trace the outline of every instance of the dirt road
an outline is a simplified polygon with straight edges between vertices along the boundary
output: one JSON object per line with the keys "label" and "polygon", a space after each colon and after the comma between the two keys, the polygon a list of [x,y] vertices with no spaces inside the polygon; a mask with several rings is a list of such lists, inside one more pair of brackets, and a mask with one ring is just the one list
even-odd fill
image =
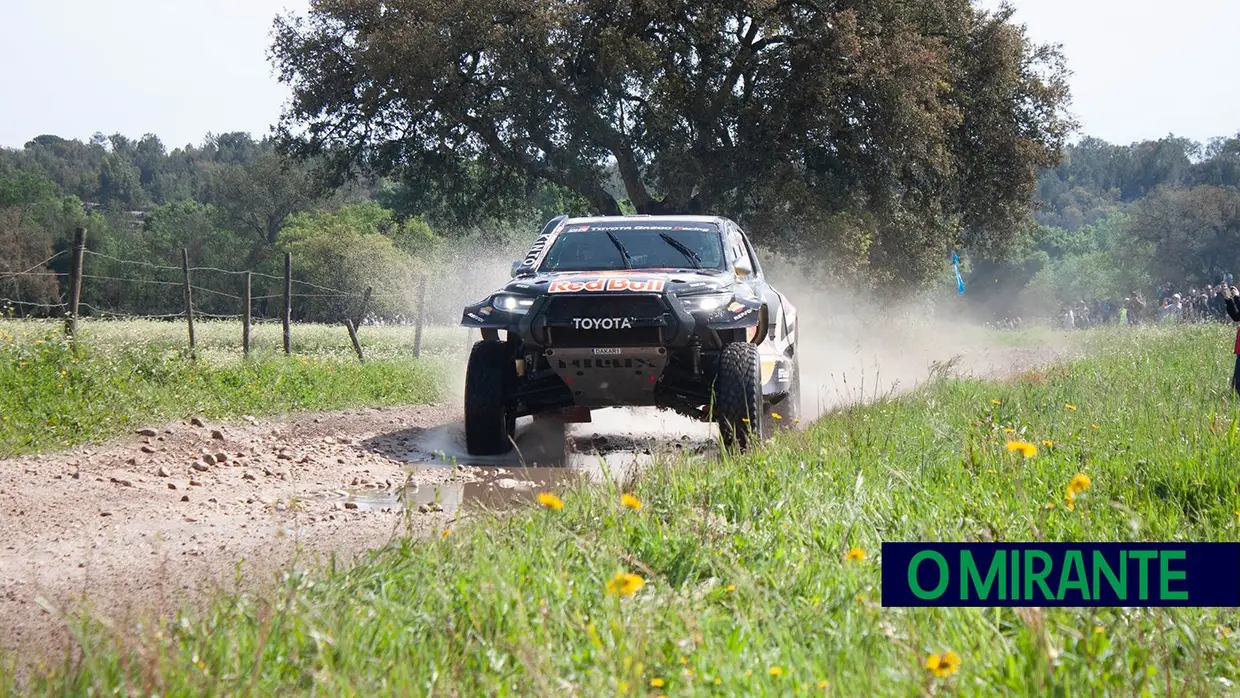
{"label": "dirt road", "polygon": [[[243,585],[266,582],[290,564],[311,565],[333,554],[344,561],[395,536],[440,532],[453,525],[467,499],[506,505],[505,497],[531,495],[540,487],[587,470],[599,471],[599,453],[617,470],[665,452],[708,452],[713,444],[711,428],[674,417],[606,418],[575,428],[564,453],[549,449],[527,430],[518,440],[522,455],[473,461],[465,468],[453,462],[463,455],[459,406],[440,404],[217,423],[190,421],[154,426],[104,446],[0,461],[0,635],[0,646],[30,664],[71,642],[59,613],[80,607],[84,596],[94,612],[122,623],[150,613],[161,614],[201,602],[219,588],[236,588],[239,565]],[[1059,358],[1060,352],[1044,349],[990,348],[964,355],[959,369],[989,375],[1020,371]],[[555,467],[518,470],[522,458],[526,464],[549,464]]]}

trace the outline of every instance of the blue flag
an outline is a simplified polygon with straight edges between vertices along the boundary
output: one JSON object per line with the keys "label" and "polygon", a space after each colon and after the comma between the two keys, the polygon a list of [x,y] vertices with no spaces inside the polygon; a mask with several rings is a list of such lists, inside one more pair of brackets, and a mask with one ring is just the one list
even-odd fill
{"label": "blue flag", "polygon": [[959,270],[959,258],[957,254],[953,252],[952,264],[957,284],[958,292],[960,294],[965,294],[965,285]]}

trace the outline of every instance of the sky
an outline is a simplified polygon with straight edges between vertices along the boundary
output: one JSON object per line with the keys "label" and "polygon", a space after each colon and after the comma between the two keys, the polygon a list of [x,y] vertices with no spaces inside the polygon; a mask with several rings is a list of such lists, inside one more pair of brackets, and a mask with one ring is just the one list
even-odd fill
{"label": "sky", "polygon": [[[35,136],[48,133],[85,140],[97,132],[135,137],[154,132],[170,148],[201,143],[207,134],[244,130],[261,137],[277,121],[288,94],[267,58],[273,19],[286,11],[305,12],[308,0],[0,0],[0,135],[0,146],[19,147]],[[1073,112],[1081,123],[1081,132],[1120,144],[1174,133],[1203,142],[1212,137],[1240,133],[1240,42],[1234,38],[1240,23],[1240,2],[1233,0],[1014,0],[1014,21],[1025,24],[1034,41],[1062,44],[1072,76]],[[1000,0],[979,0],[982,7],[996,8]]]}

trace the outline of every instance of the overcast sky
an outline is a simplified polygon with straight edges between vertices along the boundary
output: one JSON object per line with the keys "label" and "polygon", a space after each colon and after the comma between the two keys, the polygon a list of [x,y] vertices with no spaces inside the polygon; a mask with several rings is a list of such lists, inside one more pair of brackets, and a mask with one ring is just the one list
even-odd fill
{"label": "overcast sky", "polygon": [[[0,145],[17,148],[36,135],[47,133],[86,140],[96,131],[130,135],[157,134],[169,148],[200,142],[208,132],[248,131],[260,136],[276,121],[287,93],[275,78],[266,56],[273,17],[287,9],[305,11],[306,0],[0,0]],[[1073,75],[1074,110],[1085,132],[1119,144],[1173,133],[1199,140],[1240,132],[1240,0],[1014,0],[1016,22],[1026,23],[1036,41],[1062,43]],[[999,0],[981,0],[986,7],[996,7]]]}

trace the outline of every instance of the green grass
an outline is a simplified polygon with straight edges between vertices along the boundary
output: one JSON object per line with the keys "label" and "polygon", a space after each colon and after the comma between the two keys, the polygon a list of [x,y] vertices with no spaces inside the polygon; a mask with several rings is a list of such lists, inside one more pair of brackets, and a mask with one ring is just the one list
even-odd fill
{"label": "green grass", "polygon": [[[803,433],[781,436],[768,448],[743,458],[658,465],[635,483],[641,511],[622,509],[617,491],[600,484],[563,492],[563,510],[535,509],[478,521],[442,537],[406,541],[356,565],[334,571],[291,572],[279,592],[266,596],[224,596],[203,616],[182,616],[159,629],[112,638],[97,624],[82,626],[83,658],[44,675],[31,692],[64,693],[322,695],[908,695],[937,694],[1065,696],[1166,694],[1192,696],[1228,692],[1240,675],[1240,618],[1234,609],[886,609],[879,607],[882,540],[1205,541],[1238,538],[1237,415],[1226,388],[1230,372],[1230,330],[1214,327],[1090,332],[1091,358],[1003,383],[941,380],[910,396],[834,413]],[[618,599],[605,593],[606,581],[620,571],[639,573],[647,584],[633,597]],[[959,673],[940,679],[923,668],[928,655],[949,650],[963,658]],[[1014,436],[1040,444],[1036,457],[1026,460],[1003,447]],[[1082,471],[1093,484],[1066,509],[1065,486]],[[860,562],[844,559],[853,546],[869,552]]]}
{"label": "green grass", "polygon": [[283,355],[279,325],[257,325],[250,360],[242,359],[239,322],[207,322],[197,325],[198,359],[188,357],[185,325],[153,321],[83,322],[76,348],[64,341],[60,323],[3,321],[0,330],[0,457],[64,447],[110,437],[129,429],[195,414],[221,418],[305,410],[326,410],[368,405],[425,403],[443,394],[449,355],[464,350],[465,334],[438,329],[426,333],[424,360],[412,358],[412,328],[361,328],[367,362],[358,362],[343,327],[294,326],[294,355]]}

